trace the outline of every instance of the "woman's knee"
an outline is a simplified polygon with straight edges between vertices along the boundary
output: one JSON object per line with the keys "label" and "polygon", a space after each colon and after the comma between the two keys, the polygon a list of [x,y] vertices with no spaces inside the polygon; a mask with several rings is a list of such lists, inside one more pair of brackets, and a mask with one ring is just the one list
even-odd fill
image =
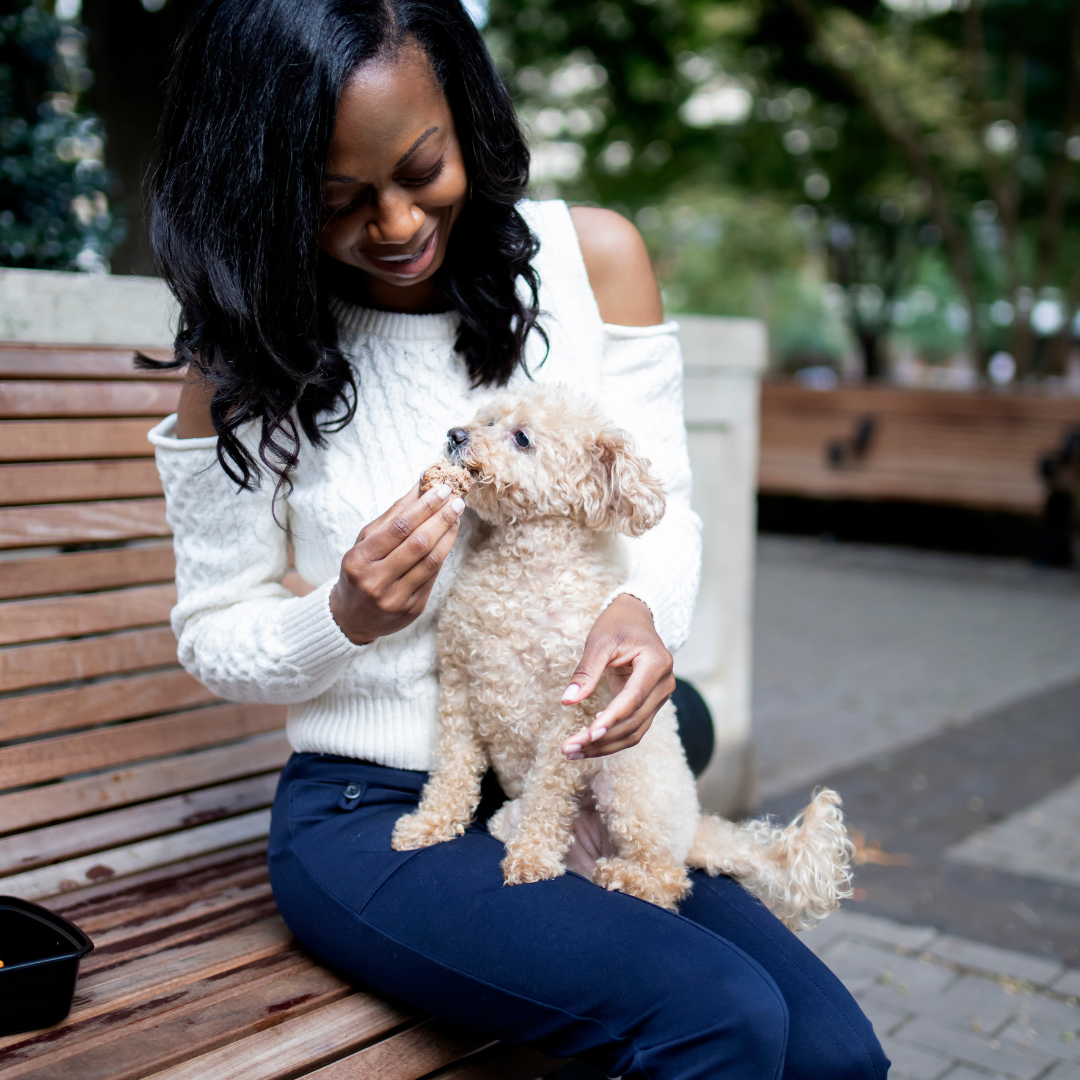
{"label": "woman's knee", "polygon": [[822,1015],[818,1028],[811,1034],[800,1030],[797,1024],[789,1039],[788,1051],[783,1080],[885,1080],[889,1072],[890,1064],[868,1020],[860,1013],[858,1017],[837,1018],[837,1022],[829,1023],[828,1018]]}

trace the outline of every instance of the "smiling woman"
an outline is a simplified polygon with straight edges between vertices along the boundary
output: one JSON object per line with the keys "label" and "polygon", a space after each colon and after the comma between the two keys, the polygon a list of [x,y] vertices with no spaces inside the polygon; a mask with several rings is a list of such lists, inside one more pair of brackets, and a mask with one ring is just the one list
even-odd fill
{"label": "smiling woman", "polygon": [[[630,223],[608,211],[525,199],[529,160],[508,95],[460,0],[203,0],[176,54],[154,180],[154,249],[182,308],[174,362],[189,369],[179,411],[152,431],[174,536],[179,600],[171,615],[184,668],[225,700],[286,703],[291,748],[272,813],[269,859],[274,898],[291,931],[316,955],[354,979],[494,1037],[592,1061],[609,1076],[678,1080],[883,1080],[885,1063],[867,1022],[839,982],[757,901],[730,879],[699,874],[678,916],[572,873],[504,889],[501,844],[479,819],[446,842],[410,852],[391,848],[392,827],[416,803],[435,758],[441,696],[454,692],[436,667],[435,620],[477,519],[443,473],[421,493],[417,480],[498,386],[571,385],[631,436],[665,490],[664,519],[621,551],[626,575],[589,614],[577,667],[553,658],[543,639],[520,657],[524,668],[556,665],[566,708],[552,765],[634,751],[674,689],[671,654],[687,637],[700,566],[700,523],[692,510],[676,326],[664,318],[644,243]],[[600,855],[607,840],[583,792],[575,843]],[[503,433],[513,453],[533,454],[535,433],[520,425]],[[291,545],[307,594],[295,597],[283,585]]]}

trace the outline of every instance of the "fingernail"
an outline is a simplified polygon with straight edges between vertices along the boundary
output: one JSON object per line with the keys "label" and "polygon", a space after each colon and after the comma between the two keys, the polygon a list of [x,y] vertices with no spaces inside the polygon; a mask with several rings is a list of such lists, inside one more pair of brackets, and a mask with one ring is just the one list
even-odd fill
{"label": "fingernail", "polygon": [[454,499],[450,505],[453,511],[460,514],[465,508],[465,501],[459,497]]}
{"label": "fingernail", "polygon": [[582,748],[581,744],[573,743],[564,747],[564,753],[568,755],[581,752]]}
{"label": "fingernail", "polygon": [[451,489],[448,484],[442,483],[436,489],[435,494],[437,498],[444,499],[450,495]]}
{"label": "fingernail", "polygon": [[564,701],[569,698],[574,697],[580,692],[580,686],[577,684],[571,684],[564,693],[562,697]]}
{"label": "fingernail", "polygon": [[595,742],[602,738],[607,732],[607,728],[601,727],[594,730],[591,735],[591,741]]}
{"label": "fingernail", "polygon": [[566,755],[568,760],[580,760],[584,758],[584,754],[580,752],[575,753],[571,753]]}

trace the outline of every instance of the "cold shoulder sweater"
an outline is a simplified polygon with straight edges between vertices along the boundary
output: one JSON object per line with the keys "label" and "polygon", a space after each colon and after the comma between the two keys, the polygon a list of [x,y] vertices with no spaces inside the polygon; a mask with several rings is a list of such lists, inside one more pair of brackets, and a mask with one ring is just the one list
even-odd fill
{"label": "cold shoulder sweater", "polygon": [[[435,622],[441,601],[453,580],[474,523],[467,509],[456,543],[440,573],[425,612],[405,629],[359,647],[345,636],[330,613],[329,598],[344,556],[363,527],[409,490],[425,468],[442,455],[447,429],[467,421],[493,390],[471,388],[465,365],[454,349],[456,314],[411,315],[364,309],[334,301],[341,346],[353,366],[359,391],[355,418],[321,447],[303,443],[288,498],[272,508],[273,485],[267,477],[256,491],[238,491],[216,462],[216,438],[177,439],[173,414],[151,431],[176,550],[178,602],[171,615],[181,664],[224,700],[288,704],[287,736],[294,750],[342,755],[403,769],[428,770],[433,764],[437,693]],[[667,511],[660,525],[639,539],[623,539],[628,577],[608,600],[625,591],[647,603],[661,639],[673,652],[686,638],[699,577],[701,524],[690,508],[690,474],[682,415],[681,360],[673,322],[644,328],[603,325],[566,204],[553,200],[519,207],[542,244],[534,264],[541,278],[540,303],[551,352],[534,333],[525,351],[528,368],[537,383],[568,385],[595,398],[610,418],[630,433],[666,488]],[[282,585],[292,541],[298,573],[315,589],[298,598]],[[509,386],[527,386],[528,375],[518,371]]]}

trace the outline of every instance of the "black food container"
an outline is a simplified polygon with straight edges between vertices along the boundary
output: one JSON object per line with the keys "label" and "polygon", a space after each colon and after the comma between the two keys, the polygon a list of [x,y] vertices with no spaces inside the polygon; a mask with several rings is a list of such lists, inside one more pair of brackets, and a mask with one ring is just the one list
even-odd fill
{"label": "black food container", "polygon": [[0,996],[0,1036],[48,1027],[64,1019],[70,1011],[81,958],[93,949],[93,944],[83,932],[69,921],[41,906],[11,896],[0,896]]}

